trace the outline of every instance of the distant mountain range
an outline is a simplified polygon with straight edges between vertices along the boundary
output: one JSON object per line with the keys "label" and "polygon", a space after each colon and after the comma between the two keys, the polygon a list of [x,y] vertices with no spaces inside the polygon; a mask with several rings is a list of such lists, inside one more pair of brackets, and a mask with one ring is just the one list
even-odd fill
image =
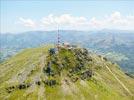
{"label": "distant mountain range", "polygon": [[[128,31],[114,30],[110,30],[92,31],[83,31],[65,30],[61,30],[59,31],[61,44],[63,42],[67,42],[83,46],[84,47],[86,47],[95,52],[99,54],[102,54],[112,61],[115,62],[116,62],[121,66],[123,70],[127,72],[134,73],[134,31]],[[28,31],[30,32],[26,32],[15,34],[8,33],[4,34],[1,34],[0,38],[1,52],[0,51],[1,60],[2,62],[5,58],[6,59],[15,54],[21,50],[27,48],[37,47],[46,44],[56,44],[57,40],[57,31]]]}

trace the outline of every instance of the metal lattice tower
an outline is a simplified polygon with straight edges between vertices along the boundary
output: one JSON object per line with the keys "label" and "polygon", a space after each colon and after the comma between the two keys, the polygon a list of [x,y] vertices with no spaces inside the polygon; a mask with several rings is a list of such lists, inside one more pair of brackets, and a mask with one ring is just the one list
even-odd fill
{"label": "metal lattice tower", "polygon": [[60,37],[59,30],[58,28],[57,37],[57,46],[59,52],[60,42]]}

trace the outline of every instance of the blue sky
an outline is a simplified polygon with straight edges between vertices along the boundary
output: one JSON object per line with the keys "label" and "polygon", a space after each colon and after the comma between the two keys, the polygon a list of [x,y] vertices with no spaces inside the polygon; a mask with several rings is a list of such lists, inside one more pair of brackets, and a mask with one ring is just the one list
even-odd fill
{"label": "blue sky", "polygon": [[82,30],[101,29],[106,28],[115,29],[113,28],[122,29],[131,29],[132,31],[132,25],[134,25],[134,1],[130,0],[113,1],[107,0],[109,1],[103,0],[102,1],[96,0],[97,1],[89,0],[50,0],[46,1],[40,0],[28,0],[30,1],[24,0],[1,0],[1,12],[0,17],[1,23],[1,32],[19,32],[37,30],[47,30],[56,29],[57,24],[62,29],[78,29]]}

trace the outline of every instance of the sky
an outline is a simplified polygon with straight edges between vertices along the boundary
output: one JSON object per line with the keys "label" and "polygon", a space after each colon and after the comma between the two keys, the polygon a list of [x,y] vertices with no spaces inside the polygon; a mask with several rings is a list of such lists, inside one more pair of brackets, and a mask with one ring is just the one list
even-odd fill
{"label": "sky", "polygon": [[134,24],[134,1],[132,0],[103,0],[43,0],[0,0],[0,32],[3,33],[9,32],[12,33],[22,32],[26,31],[43,30],[55,30],[59,29],[66,30],[89,30],[112,29],[129,30],[133,30]]}

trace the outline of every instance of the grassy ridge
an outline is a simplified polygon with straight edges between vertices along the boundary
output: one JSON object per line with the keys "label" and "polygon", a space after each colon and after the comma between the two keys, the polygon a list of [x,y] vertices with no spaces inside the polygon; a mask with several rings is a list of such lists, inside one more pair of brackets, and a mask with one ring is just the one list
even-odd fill
{"label": "grassy ridge", "polygon": [[[15,100],[17,99],[24,100],[28,99],[33,100],[38,100],[36,99],[43,100],[45,99],[50,100],[77,100],[75,99],[82,100],[80,99],[87,100],[132,100],[134,96],[130,96],[118,82],[106,68],[106,65],[110,68],[113,73],[121,80],[130,91],[134,94],[134,79],[131,78],[127,76],[120,70],[119,66],[108,61],[104,59],[100,56],[90,53],[89,54],[89,58],[91,59],[87,59],[87,55],[80,54],[82,58],[80,62],[76,57],[80,55],[74,55],[76,51],[71,51],[64,49],[62,50],[57,54],[53,56],[49,56],[48,53],[49,48],[54,46],[45,46],[39,48],[27,49],[8,60],[0,64],[0,95],[0,99],[4,99]],[[52,63],[52,68],[55,74],[55,76],[49,76],[46,74],[42,73],[42,68],[46,68],[48,66],[46,66],[49,61],[52,61],[56,63]],[[79,77],[83,71],[87,70],[88,69],[92,69],[94,74],[91,79],[83,80]],[[80,64],[84,65],[84,67],[79,71],[73,73],[71,77],[68,77],[68,73],[70,73],[70,69],[76,68],[75,67]],[[57,84],[58,85],[51,86],[43,84],[44,80],[56,80]],[[24,83],[26,84],[30,83],[30,87],[23,89],[16,88],[20,83]],[[11,86],[16,86],[13,92],[9,93],[7,92],[6,88]],[[78,81],[74,82],[73,83],[72,78],[75,78],[78,77]],[[41,83],[37,85],[35,82],[38,82],[38,80],[42,80]],[[59,68],[60,65],[63,68]],[[57,74],[60,73],[60,75]]]}

